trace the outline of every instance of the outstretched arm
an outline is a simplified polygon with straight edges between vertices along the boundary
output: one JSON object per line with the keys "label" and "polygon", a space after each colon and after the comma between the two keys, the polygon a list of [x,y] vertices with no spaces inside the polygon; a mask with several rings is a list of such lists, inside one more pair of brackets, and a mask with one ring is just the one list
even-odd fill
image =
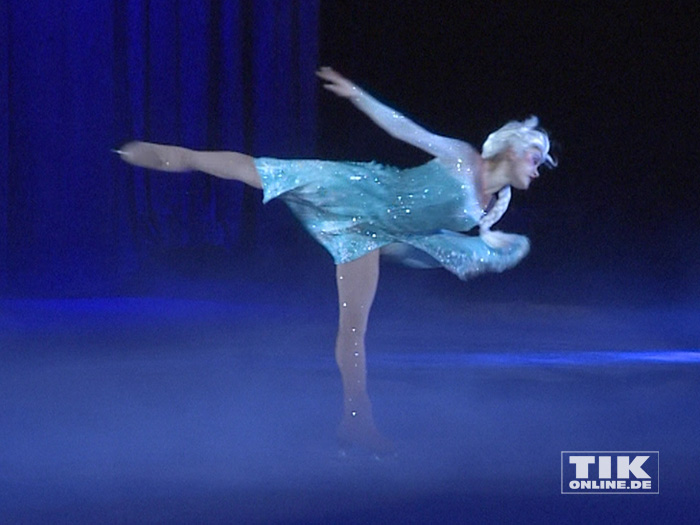
{"label": "outstretched arm", "polygon": [[437,157],[459,157],[470,147],[465,143],[455,139],[437,135],[426,130],[396,111],[379,102],[340,74],[331,68],[325,67],[316,72],[318,76],[326,82],[323,87],[343,98],[347,98],[359,109],[367,115],[379,126],[392,136],[427,152]]}

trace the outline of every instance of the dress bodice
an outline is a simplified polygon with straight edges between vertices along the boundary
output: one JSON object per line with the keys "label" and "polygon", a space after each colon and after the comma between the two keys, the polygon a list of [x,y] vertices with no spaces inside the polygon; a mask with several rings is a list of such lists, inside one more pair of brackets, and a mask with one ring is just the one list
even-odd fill
{"label": "dress bodice", "polygon": [[457,231],[467,231],[477,226],[481,213],[470,167],[441,159],[436,159],[417,167],[399,171],[398,175],[391,178],[391,199],[386,204],[386,210],[379,210],[378,218],[383,225],[391,231],[411,233],[426,232],[442,229]]}

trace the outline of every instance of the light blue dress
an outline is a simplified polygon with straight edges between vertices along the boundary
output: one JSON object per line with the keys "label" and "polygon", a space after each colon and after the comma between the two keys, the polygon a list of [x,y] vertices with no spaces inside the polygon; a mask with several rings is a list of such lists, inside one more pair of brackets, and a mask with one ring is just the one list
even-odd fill
{"label": "light blue dress", "polygon": [[[422,268],[442,266],[463,279],[485,271],[502,271],[517,264],[529,251],[529,240],[524,236],[491,231],[490,227],[504,212],[510,196],[509,187],[499,193],[499,202],[488,214],[481,210],[475,184],[475,175],[479,162],[478,153],[467,143],[431,134],[361,91],[353,102],[392,135],[434,154],[435,158],[424,165],[404,170],[380,164],[310,160],[255,159],[255,164],[263,184],[263,203],[279,197],[284,201],[310,234],[331,253],[336,264],[346,263],[377,249],[382,249],[382,253],[411,266]],[[470,230],[476,230],[478,235],[466,235]]]}

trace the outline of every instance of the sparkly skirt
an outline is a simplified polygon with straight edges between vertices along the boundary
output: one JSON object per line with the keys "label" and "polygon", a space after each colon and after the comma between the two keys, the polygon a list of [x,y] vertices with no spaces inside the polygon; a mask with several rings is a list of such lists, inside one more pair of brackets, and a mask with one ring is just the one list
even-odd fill
{"label": "sparkly skirt", "polygon": [[306,229],[332,256],[336,264],[349,262],[377,249],[394,260],[417,268],[444,267],[462,279],[487,271],[501,271],[516,265],[529,251],[529,240],[524,236],[491,232],[499,235],[499,242],[488,244],[482,237],[465,235],[457,232],[471,230],[478,222],[463,212],[459,186],[453,177],[445,176],[439,163],[431,162],[417,168],[405,170],[373,163],[338,162],[313,160],[286,160],[259,158],[254,161],[264,187],[263,203],[281,197]]}

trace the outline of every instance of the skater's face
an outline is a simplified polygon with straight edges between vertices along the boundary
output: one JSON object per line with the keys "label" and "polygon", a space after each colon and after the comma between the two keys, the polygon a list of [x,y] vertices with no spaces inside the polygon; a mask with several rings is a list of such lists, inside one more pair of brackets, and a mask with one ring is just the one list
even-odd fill
{"label": "skater's face", "polygon": [[510,174],[511,184],[514,188],[522,190],[527,190],[533,180],[539,176],[538,168],[544,160],[541,152],[536,148],[528,148],[525,152],[520,155],[511,150],[507,153],[510,161]]}

